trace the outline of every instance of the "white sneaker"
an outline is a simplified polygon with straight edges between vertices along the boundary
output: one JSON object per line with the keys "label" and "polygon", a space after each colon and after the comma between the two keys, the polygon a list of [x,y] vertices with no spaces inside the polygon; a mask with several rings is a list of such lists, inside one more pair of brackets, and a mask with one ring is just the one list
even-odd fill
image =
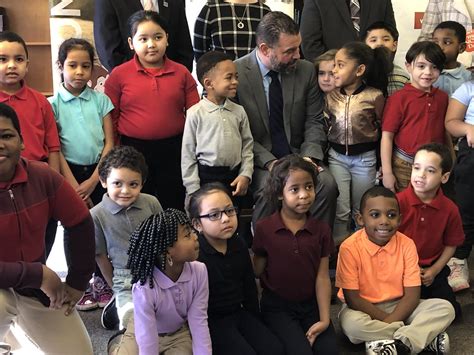
{"label": "white sneaker", "polygon": [[470,285],[469,284],[469,270],[467,262],[467,259],[459,259],[454,257],[449,260],[448,265],[452,271],[448,277],[448,282],[454,292],[457,292],[465,289],[469,289]]}
{"label": "white sneaker", "polygon": [[395,340],[391,339],[383,339],[385,340],[381,340],[369,341],[365,343],[366,353],[368,355],[384,354],[385,355],[394,355],[398,354],[395,343]]}

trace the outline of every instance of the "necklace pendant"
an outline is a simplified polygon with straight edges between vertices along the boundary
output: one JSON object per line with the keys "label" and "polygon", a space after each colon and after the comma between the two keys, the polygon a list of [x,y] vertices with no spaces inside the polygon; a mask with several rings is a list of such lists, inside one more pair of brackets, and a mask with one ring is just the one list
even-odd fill
{"label": "necklace pendant", "polygon": [[244,23],[240,21],[237,23],[237,26],[239,29],[243,29],[244,27]]}

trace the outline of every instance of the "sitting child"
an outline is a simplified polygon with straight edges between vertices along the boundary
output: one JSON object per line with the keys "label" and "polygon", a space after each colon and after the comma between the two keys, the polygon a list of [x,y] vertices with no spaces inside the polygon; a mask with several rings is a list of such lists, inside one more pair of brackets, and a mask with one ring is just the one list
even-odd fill
{"label": "sitting child", "polygon": [[340,245],[336,276],[336,286],[340,288],[338,295],[344,303],[339,314],[342,330],[352,343],[356,344],[366,342],[367,354],[396,353],[401,354],[418,353],[427,348],[442,355],[449,351],[449,336],[444,332],[454,319],[454,309],[448,301],[440,299],[420,300],[420,272],[416,247],[412,239],[397,231],[400,223],[399,205],[394,193],[386,188],[377,186],[366,191],[361,200],[360,213],[357,217],[358,224],[363,227]]}

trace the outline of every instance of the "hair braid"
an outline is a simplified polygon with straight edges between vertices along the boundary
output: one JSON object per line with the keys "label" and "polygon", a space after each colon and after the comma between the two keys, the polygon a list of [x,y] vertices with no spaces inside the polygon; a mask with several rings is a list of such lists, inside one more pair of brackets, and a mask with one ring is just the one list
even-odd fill
{"label": "hair braid", "polygon": [[178,237],[178,225],[190,225],[190,221],[184,212],[170,208],[156,215],[151,216],[142,222],[132,234],[130,238],[130,246],[128,251],[129,257],[127,265],[131,272],[132,278],[132,283],[140,282],[142,286],[148,278],[150,287],[153,288],[153,270],[156,265],[163,272],[165,268],[167,249],[172,246]]}

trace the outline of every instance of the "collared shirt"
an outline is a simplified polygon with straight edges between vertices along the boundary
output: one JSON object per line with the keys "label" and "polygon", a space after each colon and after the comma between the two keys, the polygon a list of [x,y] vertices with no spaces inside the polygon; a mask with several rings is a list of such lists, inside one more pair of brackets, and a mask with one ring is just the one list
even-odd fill
{"label": "collared shirt", "polygon": [[146,140],[156,140],[174,137],[183,133],[185,118],[185,111],[199,101],[196,83],[189,72],[184,66],[165,57],[163,66],[157,70],[151,70],[143,68],[136,55],[133,59],[115,68],[110,75],[105,84],[105,94],[109,96],[115,108],[111,114],[119,134],[125,135],[134,138]]}
{"label": "collared shirt", "polygon": [[208,286],[208,277],[205,265],[197,261],[185,263],[181,274],[175,283],[155,266],[153,274],[153,288],[150,288],[149,279],[141,286],[139,282],[134,284],[132,290],[134,309],[135,335],[140,355],[155,355],[161,353],[159,347],[159,338],[158,334],[175,332],[182,327],[184,323],[188,323],[192,339],[193,354],[200,355],[208,355],[212,354],[212,348],[207,319],[207,311],[209,291]]}
{"label": "collared shirt", "polygon": [[68,91],[62,84],[56,94],[48,99],[52,106],[58,128],[59,135],[61,143],[61,151],[68,162],[79,165],[90,165],[95,164],[99,161],[104,145],[104,138],[103,119],[107,114],[113,110],[113,106],[109,98],[104,94],[93,90],[86,86],[79,96],[75,96]]}
{"label": "collared shirt", "polygon": [[469,124],[474,125],[474,81],[469,81],[460,86],[454,93],[452,96],[452,98],[458,101],[462,104],[468,108],[465,115],[464,122]]}
{"label": "collared shirt", "polygon": [[272,215],[260,220],[256,226],[252,249],[255,254],[267,257],[266,267],[260,279],[263,287],[268,289],[288,301],[307,301],[315,297],[315,284],[321,258],[329,256],[334,250],[334,246],[330,227],[326,224],[309,217],[301,230],[294,234],[284,226],[279,210]]}
{"label": "collared shirt", "polygon": [[54,115],[51,106],[45,97],[40,93],[35,90],[30,88],[22,81],[22,88],[14,94],[10,95],[0,91],[0,102],[4,103],[12,107],[17,113],[21,128],[23,140],[25,148],[21,153],[22,156],[30,160],[38,161],[47,159],[50,152],[58,152],[60,149],[60,143]]}
{"label": "collared shirt", "polygon": [[187,111],[187,117],[183,135],[181,168],[184,185],[188,194],[192,193],[200,188],[198,164],[215,167],[227,167],[234,168],[241,164],[239,175],[245,176],[251,179],[253,172],[253,140],[247,116],[243,107],[226,99],[223,105],[217,105],[206,98],[202,100]]}
{"label": "collared shirt", "polygon": [[[151,0],[153,4],[154,7],[153,11],[158,12],[159,14],[160,10],[159,12],[158,0]],[[143,8],[145,7],[146,0],[140,0],[140,2]],[[166,1],[167,0],[163,1],[166,2]]]}
{"label": "collared shirt", "polygon": [[123,207],[114,202],[107,193],[103,195],[102,202],[95,206],[90,211],[94,222],[96,247],[96,254],[106,254],[110,259],[114,269],[125,269],[128,259],[129,240],[132,233],[138,226],[143,221],[150,216],[161,212],[162,208],[156,197],[142,193],[137,197],[136,201],[128,207]]}
{"label": "collared shirt", "polygon": [[400,205],[400,212],[402,216],[402,222],[398,230],[414,240],[417,250],[419,258],[419,264],[422,266],[429,266],[439,258],[446,246],[458,246],[462,244],[464,240],[464,233],[460,214],[457,206],[448,198],[444,196],[441,188],[439,188],[435,198],[428,204],[423,203],[414,192],[412,185],[396,195]]}
{"label": "collared shirt", "polygon": [[[272,81],[271,77],[268,75],[271,70],[266,67],[263,63],[259,57],[258,52],[258,51],[255,52],[256,56],[257,62],[260,72],[262,76],[262,81],[265,95],[267,103],[267,107],[269,111],[269,88]],[[281,82],[281,74],[278,75],[280,80]]]}
{"label": "collared shirt", "polygon": [[361,229],[353,234],[340,245],[336,274],[336,286],[340,288],[337,296],[343,301],[343,293],[341,289],[358,290],[361,297],[371,303],[378,303],[396,299],[404,296],[404,287],[415,287],[421,285],[421,279],[417,253],[414,241],[398,231],[385,246],[380,246],[370,241],[365,230]]}
{"label": "collared shirt", "polygon": [[473,75],[470,71],[466,69],[464,65],[458,62],[459,66],[453,69],[443,69],[438,79],[438,80],[432,85],[446,92],[450,96],[464,83],[473,79],[474,79]]}
{"label": "collared shirt", "polygon": [[394,145],[410,156],[414,156],[418,147],[423,144],[433,142],[444,144],[446,139],[444,123],[445,116],[449,99],[446,93],[436,88],[432,88],[430,92],[425,92],[414,87],[410,84],[406,84],[403,89],[398,91],[387,99],[384,111],[382,123],[382,131],[386,131],[394,133]]}
{"label": "collared shirt", "polygon": [[218,251],[210,245],[204,236],[200,235],[199,240],[200,252],[198,260],[206,264],[209,282],[209,304],[208,311],[209,317],[222,316],[227,316],[243,308],[257,315],[258,311],[258,304],[256,282],[248,250],[242,239],[236,235],[227,240],[227,250],[225,255]]}

